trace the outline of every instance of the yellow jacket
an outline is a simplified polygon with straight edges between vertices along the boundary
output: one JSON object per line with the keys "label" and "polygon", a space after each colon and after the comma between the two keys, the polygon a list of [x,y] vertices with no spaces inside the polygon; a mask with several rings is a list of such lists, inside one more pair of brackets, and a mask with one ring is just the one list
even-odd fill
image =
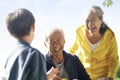
{"label": "yellow jacket", "polygon": [[117,72],[118,68],[118,61],[119,63],[118,54],[117,45],[114,33],[109,29],[107,30],[106,31],[103,36],[100,43],[99,44],[97,48],[93,51],[91,51],[89,46],[87,36],[86,38],[85,30],[86,26],[85,25],[81,25],[83,26],[78,27],[76,31],[76,37],[75,41],[73,45],[70,49],[70,52],[73,53],[77,54],[82,62],[87,71],[90,76],[92,80],[95,80],[99,78],[106,77],[110,77],[114,78]]}

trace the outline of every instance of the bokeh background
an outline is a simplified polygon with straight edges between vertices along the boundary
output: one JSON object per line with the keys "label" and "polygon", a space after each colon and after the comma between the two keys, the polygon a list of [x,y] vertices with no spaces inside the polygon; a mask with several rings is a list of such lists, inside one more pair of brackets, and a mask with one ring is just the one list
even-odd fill
{"label": "bokeh background", "polygon": [[[36,48],[38,49],[45,55],[47,51],[46,50],[43,43],[44,35],[48,28],[53,27],[60,27],[64,30],[65,34],[66,41],[65,48],[65,49],[67,52],[74,39],[75,29],[81,24],[85,23],[85,19],[86,13],[88,8],[93,5],[97,5],[101,7],[103,9],[104,13],[104,20],[107,24],[114,32],[115,33],[118,45],[118,51],[119,49],[120,50],[120,38],[119,36],[120,34],[120,0],[112,0],[113,2],[113,4],[111,6],[107,7],[103,6],[103,2],[106,0],[0,0],[0,74],[2,74],[2,71],[6,60],[8,56],[12,50],[14,46],[16,41],[8,32],[6,26],[5,20],[8,13],[13,11],[19,8],[25,8],[31,11],[35,17],[36,21],[35,25],[36,25],[35,31],[36,29],[35,36],[35,37],[31,45]],[[120,51],[119,54],[120,56]]]}

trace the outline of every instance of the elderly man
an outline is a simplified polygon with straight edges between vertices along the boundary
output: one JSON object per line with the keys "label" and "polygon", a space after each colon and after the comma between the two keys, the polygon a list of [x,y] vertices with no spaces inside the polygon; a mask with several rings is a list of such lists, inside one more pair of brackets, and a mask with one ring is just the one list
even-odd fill
{"label": "elderly man", "polygon": [[82,64],[78,57],[75,55],[70,54],[65,51],[64,52],[64,47],[65,41],[64,34],[63,30],[62,30],[59,28],[53,28],[46,34],[45,39],[44,45],[45,43],[45,45],[48,50],[48,52],[46,56],[47,68],[48,72],[51,68],[52,67],[57,68],[59,69],[59,73],[56,75],[62,79],[73,80],[73,79],[82,80],[90,80],[90,78]]}

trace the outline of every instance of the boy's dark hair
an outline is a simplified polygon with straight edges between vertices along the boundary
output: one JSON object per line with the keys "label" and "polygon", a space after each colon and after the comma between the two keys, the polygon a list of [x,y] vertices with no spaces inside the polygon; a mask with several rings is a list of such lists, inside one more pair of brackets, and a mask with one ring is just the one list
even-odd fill
{"label": "boy's dark hair", "polygon": [[19,9],[11,13],[9,13],[6,19],[7,28],[11,35],[13,35],[15,37],[20,38],[24,36],[28,35],[31,29],[31,26],[35,24],[35,19],[32,13],[26,9]]}

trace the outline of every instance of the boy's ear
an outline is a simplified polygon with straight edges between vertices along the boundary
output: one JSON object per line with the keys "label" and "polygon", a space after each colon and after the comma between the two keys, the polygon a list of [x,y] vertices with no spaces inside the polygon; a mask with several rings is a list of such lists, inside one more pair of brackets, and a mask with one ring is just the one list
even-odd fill
{"label": "boy's ear", "polygon": [[35,31],[35,25],[33,24],[31,28],[32,31]]}

